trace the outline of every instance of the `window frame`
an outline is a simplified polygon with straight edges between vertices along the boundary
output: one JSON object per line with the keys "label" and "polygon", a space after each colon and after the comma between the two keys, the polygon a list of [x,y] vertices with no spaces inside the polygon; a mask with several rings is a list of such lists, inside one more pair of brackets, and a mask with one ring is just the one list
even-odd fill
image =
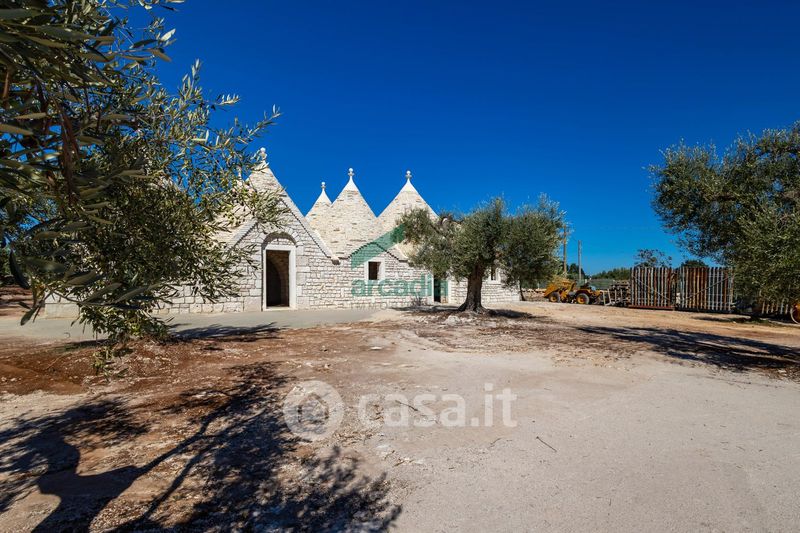
{"label": "window frame", "polygon": [[[367,282],[371,281],[375,281],[379,282],[385,280],[385,265],[383,259],[372,259],[365,262],[364,267],[364,280]],[[378,278],[374,280],[371,280],[369,274],[370,266],[373,262],[378,264]]]}

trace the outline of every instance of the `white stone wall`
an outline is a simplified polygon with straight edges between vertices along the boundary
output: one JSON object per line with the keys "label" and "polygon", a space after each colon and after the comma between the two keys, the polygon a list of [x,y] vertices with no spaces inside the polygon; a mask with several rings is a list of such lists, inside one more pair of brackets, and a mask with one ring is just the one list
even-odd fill
{"label": "white stone wall", "polygon": [[[375,282],[366,291],[362,289],[367,282],[364,264],[352,266],[349,258],[343,258],[336,261],[329,257],[303,226],[289,214],[282,222],[280,231],[268,231],[254,224],[239,241],[238,246],[250,247],[253,251],[250,257],[255,266],[241,265],[238,276],[240,296],[218,302],[208,302],[193,294],[192,287],[183,287],[177,297],[172,300],[172,305],[161,307],[159,313],[216,313],[258,311],[263,308],[263,251],[267,245],[293,246],[295,250],[295,291],[296,309],[332,308],[381,308],[400,307],[433,302],[432,278],[425,270],[412,267],[407,262],[385,251],[371,259],[383,262],[383,283]],[[426,286],[423,298],[417,297],[423,282]],[[413,287],[408,287],[412,282],[416,282]]]}
{"label": "white stone wall", "polygon": [[74,318],[78,317],[79,309],[77,305],[62,298],[56,295],[49,295],[45,301],[45,304],[43,316],[47,318]]}
{"label": "white stone wall", "polygon": [[426,270],[410,266],[408,262],[397,258],[388,252],[383,252],[368,260],[382,262],[381,279],[374,281],[368,280],[366,264],[359,264],[353,267],[349,259],[343,262],[343,267],[347,272],[347,288],[344,302],[335,307],[360,308],[391,308],[425,304],[433,302],[433,278]]}
{"label": "white stone wall", "polygon": [[[519,290],[515,287],[507,287],[502,281],[503,277],[502,272],[498,271],[498,280],[484,279],[481,294],[482,303],[491,305],[505,302],[520,301],[520,295]],[[466,280],[460,281],[455,281],[449,280],[449,303],[453,305],[460,305],[465,301],[467,293],[467,284]]]}
{"label": "white stone wall", "polygon": [[[212,302],[205,300],[190,286],[181,287],[170,305],[160,306],[156,314],[207,313],[224,313],[263,310],[263,254],[266,245],[293,246],[295,250],[296,309],[334,308],[391,308],[433,303],[433,278],[426,270],[413,267],[405,260],[399,259],[390,252],[382,252],[369,260],[383,261],[383,283],[375,282],[369,285],[364,264],[352,265],[349,257],[333,261],[298,221],[285,220],[280,231],[268,231],[254,224],[237,245],[253,248],[250,258],[252,265],[242,263],[237,274],[239,295],[222,301]],[[483,303],[490,304],[519,300],[518,290],[506,288],[500,281],[483,280]],[[466,298],[466,282],[447,281],[446,303],[459,306]],[[46,305],[46,316],[77,316],[77,308],[71,304],[54,301]]]}

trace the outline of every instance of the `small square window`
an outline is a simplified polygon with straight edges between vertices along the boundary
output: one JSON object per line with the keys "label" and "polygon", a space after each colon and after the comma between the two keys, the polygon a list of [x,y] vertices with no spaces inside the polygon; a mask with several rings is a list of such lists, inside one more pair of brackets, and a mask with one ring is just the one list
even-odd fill
{"label": "small square window", "polygon": [[381,268],[381,263],[376,261],[369,261],[368,264],[368,280],[380,280]]}

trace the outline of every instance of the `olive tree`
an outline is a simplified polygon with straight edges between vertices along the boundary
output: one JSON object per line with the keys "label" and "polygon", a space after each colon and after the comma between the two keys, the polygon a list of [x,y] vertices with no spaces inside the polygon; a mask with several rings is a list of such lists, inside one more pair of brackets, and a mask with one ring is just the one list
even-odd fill
{"label": "olive tree", "polygon": [[564,216],[557,205],[543,196],[537,206],[523,206],[512,214],[508,213],[503,199],[494,199],[463,216],[445,213],[433,218],[426,209],[415,209],[404,214],[397,224],[402,227],[405,240],[413,246],[411,261],[428,269],[437,277],[450,277],[467,282],[467,296],[458,311],[484,312],[481,296],[484,279],[491,268],[500,268],[504,274],[503,281],[507,286],[518,288],[552,276],[558,268],[557,249],[564,226]]}
{"label": "olive tree", "polygon": [[84,0],[0,0],[0,152],[0,242],[8,251],[9,267],[17,282],[32,289],[34,301],[23,322],[34,316],[51,295],[78,303],[82,320],[117,340],[136,334],[164,332],[150,313],[159,302],[168,300],[178,285],[192,284],[200,295],[213,300],[234,293],[234,275],[248,251],[224,246],[215,235],[239,224],[246,212],[264,223],[275,223],[282,210],[277,192],[257,192],[248,186],[247,177],[257,163],[251,144],[276,118],[276,111],[249,127],[235,119],[229,127],[212,127],[214,113],[239,101],[235,95],[207,99],[199,85],[199,62],[193,66],[174,95],[161,86],[154,72],[155,60],[168,60],[165,49],[173,39],[174,30],[166,31],[163,20],[154,16],[149,26],[137,32],[122,16],[128,8],[169,6],[170,0]]}
{"label": "olive tree", "polygon": [[751,134],[740,138],[720,157],[713,146],[688,146],[681,144],[666,150],[663,164],[652,166],[655,193],[654,206],[667,228],[677,234],[692,254],[735,268],[737,290],[752,297],[800,300],[800,122],[789,128],[765,131],[759,136]]}

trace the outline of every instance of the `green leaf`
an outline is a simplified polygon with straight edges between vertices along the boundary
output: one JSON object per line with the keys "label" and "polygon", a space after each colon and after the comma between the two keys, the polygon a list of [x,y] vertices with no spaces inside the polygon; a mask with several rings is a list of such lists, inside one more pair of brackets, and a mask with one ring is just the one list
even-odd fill
{"label": "green leaf", "polygon": [[117,282],[113,282],[94,292],[84,299],[84,302],[92,302],[98,299],[106,294],[115,290],[123,284]]}
{"label": "green leaf", "polygon": [[63,235],[62,233],[54,231],[38,231],[33,237],[34,240],[41,240],[57,238]]}
{"label": "green leaf", "polygon": [[102,278],[102,275],[95,272],[89,272],[89,273],[78,275],[70,278],[66,280],[67,285],[74,286],[88,286]]}
{"label": "green leaf", "polygon": [[68,266],[62,263],[36,257],[29,257],[24,258],[25,263],[28,265],[50,273],[62,273],[68,271]]}
{"label": "green leaf", "polygon": [[30,136],[34,133],[30,130],[7,124],[0,124],[0,132],[5,133],[19,135],[23,135]]}
{"label": "green leaf", "polygon": [[29,113],[31,114],[20,115],[13,118],[16,120],[22,120],[37,119],[44,118],[48,116],[48,113],[40,112],[38,113]]}
{"label": "green leaf", "polygon": [[170,62],[171,62],[171,58],[164,53],[162,49],[155,48],[150,50],[151,53],[155,56],[165,61]]}
{"label": "green leaf", "polygon": [[130,300],[149,289],[149,286],[140,286],[133,289],[125,293],[114,301],[114,303],[119,303]]}
{"label": "green leaf", "polygon": [[85,145],[102,145],[103,141],[99,139],[92,137],[84,135],[78,135],[77,138],[79,142]]}
{"label": "green leaf", "polygon": [[95,38],[93,36],[84,33],[71,30],[66,28],[53,26],[40,26],[38,28],[40,32],[51,37],[54,37],[65,40],[74,41],[90,40]]}
{"label": "green leaf", "polygon": [[87,219],[88,218],[100,224],[107,225],[112,225],[115,223],[111,221],[110,220],[104,219],[91,215],[87,215]]}
{"label": "green leaf", "polygon": [[41,38],[31,35],[23,35],[24,38],[43,45],[51,48],[55,48],[64,49],[69,48],[69,45],[62,43]]}
{"label": "green leaf", "polygon": [[9,268],[13,277],[18,285],[24,289],[30,289],[30,284],[27,278],[24,274],[17,261],[15,252],[12,250],[9,254]]}
{"label": "green leaf", "polygon": [[84,221],[75,221],[66,224],[59,229],[65,232],[76,231],[90,228],[91,225]]}
{"label": "green leaf", "polygon": [[100,120],[120,120],[129,121],[133,119],[130,115],[114,113],[109,113],[102,116]]}
{"label": "green leaf", "polygon": [[22,316],[20,323],[20,325],[24,325],[37,313],[39,308],[38,306],[35,306],[31,308]]}
{"label": "green leaf", "polygon": [[0,9],[0,19],[5,20],[14,20],[34,17],[39,14],[39,11],[32,10],[19,8],[17,9]]}
{"label": "green leaf", "polygon": [[146,39],[135,42],[132,46],[132,48],[139,48],[146,45],[154,43],[159,41],[156,39]]}

